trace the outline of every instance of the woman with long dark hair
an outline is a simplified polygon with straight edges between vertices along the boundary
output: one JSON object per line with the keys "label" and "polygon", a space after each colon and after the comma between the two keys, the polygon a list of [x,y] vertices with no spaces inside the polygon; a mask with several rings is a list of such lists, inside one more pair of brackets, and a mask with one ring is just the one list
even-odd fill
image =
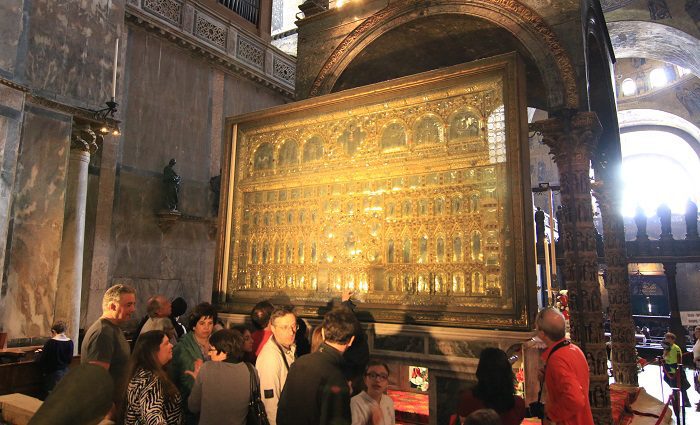
{"label": "woman with long dark hair", "polygon": [[511,365],[505,352],[497,348],[485,348],[481,353],[476,373],[478,383],[472,390],[463,394],[458,407],[458,415],[462,418],[467,417],[470,413],[480,409],[489,408],[495,410],[499,415],[504,425],[516,425],[521,423],[525,415],[525,405],[523,399],[515,395],[515,377]]}
{"label": "woman with long dark hair", "polygon": [[129,363],[129,382],[125,398],[124,419],[124,425],[179,425],[183,422],[182,400],[178,390],[166,373],[165,366],[172,358],[172,346],[166,334],[159,330],[144,332],[138,338]]}

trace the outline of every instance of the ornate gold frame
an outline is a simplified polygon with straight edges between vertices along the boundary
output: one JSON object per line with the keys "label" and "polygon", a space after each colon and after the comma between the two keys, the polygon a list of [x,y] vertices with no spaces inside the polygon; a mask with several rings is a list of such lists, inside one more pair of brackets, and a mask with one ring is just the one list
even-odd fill
{"label": "ornate gold frame", "polygon": [[295,304],[302,315],[315,316],[341,289],[354,289],[362,300],[362,305],[377,321],[507,329],[528,329],[534,297],[534,265],[523,65],[514,53],[416,75],[227,119],[227,151],[224,165],[215,299],[229,312],[247,313],[255,302],[264,299]]}

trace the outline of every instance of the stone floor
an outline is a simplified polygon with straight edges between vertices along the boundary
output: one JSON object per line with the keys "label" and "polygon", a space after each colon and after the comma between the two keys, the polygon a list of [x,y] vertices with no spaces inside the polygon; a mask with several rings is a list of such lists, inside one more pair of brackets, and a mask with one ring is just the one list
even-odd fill
{"label": "stone floor", "polygon": [[[669,396],[670,392],[668,385],[660,380],[660,370],[659,366],[647,365],[639,375],[639,385],[644,388],[646,392],[665,403]],[[696,425],[700,424],[700,412],[695,411],[695,405],[700,399],[700,395],[692,388],[693,370],[686,370],[688,381],[691,382],[691,387],[687,392],[689,398],[693,406],[685,408],[686,418],[685,425]],[[663,386],[663,398],[662,395],[662,384]],[[675,416],[673,422],[676,423]]]}

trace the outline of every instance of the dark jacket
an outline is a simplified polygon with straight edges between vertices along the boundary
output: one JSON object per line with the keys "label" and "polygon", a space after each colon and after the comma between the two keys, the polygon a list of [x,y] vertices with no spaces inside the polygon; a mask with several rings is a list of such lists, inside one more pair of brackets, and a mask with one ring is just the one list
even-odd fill
{"label": "dark jacket", "polygon": [[343,357],[339,351],[323,343],[317,352],[302,356],[292,364],[278,404],[277,425],[350,425],[351,421],[349,386],[342,372]]}

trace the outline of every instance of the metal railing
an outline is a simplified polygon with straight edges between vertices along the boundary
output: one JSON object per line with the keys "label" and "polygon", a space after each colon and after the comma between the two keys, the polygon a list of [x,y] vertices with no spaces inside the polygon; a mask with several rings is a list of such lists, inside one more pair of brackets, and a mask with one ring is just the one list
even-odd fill
{"label": "metal railing", "polygon": [[260,8],[260,0],[218,0],[219,3],[236,13],[248,21],[256,25],[258,24]]}

